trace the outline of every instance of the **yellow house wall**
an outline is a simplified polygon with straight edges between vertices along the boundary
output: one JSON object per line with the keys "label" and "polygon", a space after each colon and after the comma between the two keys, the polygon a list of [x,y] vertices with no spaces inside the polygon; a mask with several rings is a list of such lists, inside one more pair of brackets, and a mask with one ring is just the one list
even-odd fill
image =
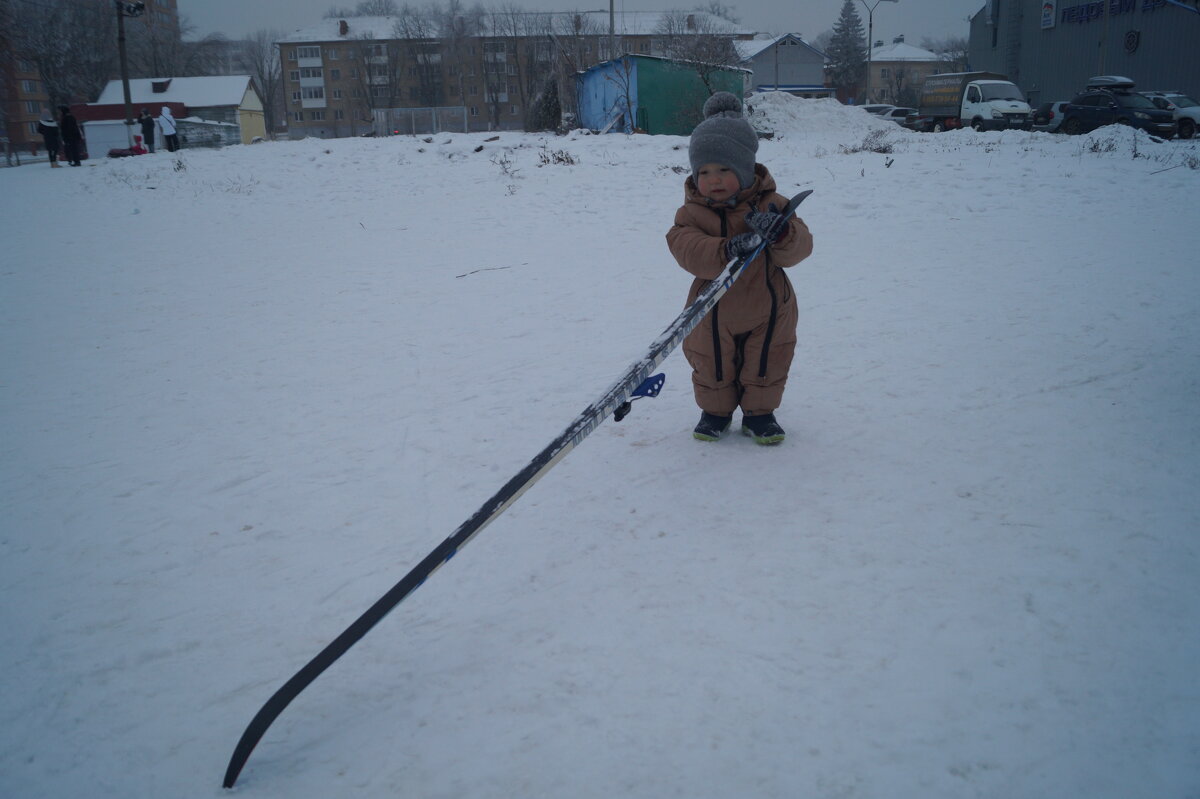
{"label": "yellow house wall", "polygon": [[262,103],[257,92],[250,86],[247,90],[238,109],[238,118],[242,143],[247,145],[256,137],[266,138],[265,118]]}

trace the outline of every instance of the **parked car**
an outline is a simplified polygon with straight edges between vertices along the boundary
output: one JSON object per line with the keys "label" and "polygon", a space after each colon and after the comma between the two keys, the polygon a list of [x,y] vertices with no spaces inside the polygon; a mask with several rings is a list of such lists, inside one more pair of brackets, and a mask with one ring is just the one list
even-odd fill
{"label": "parked car", "polygon": [[1159,108],[1173,112],[1178,128],[1178,134],[1181,139],[1190,139],[1195,135],[1200,122],[1200,103],[1188,96],[1176,91],[1147,91],[1141,93]]}
{"label": "parked car", "polygon": [[1167,138],[1173,137],[1178,129],[1172,112],[1160,109],[1148,98],[1134,91],[1134,82],[1128,78],[1117,76],[1099,76],[1091,79],[1084,92],[1075,96],[1065,108],[1061,127],[1064,132],[1071,135],[1081,134],[1102,126],[1112,124],[1123,124],[1142,129],[1149,133]]}
{"label": "parked car", "polygon": [[859,107],[868,113],[877,115],[887,110],[896,107],[890,104],[872,104],[868,105],[864,105]]}
{"label": "parked car", "polygon": [[883,112],[879,115],[881,118],[889,120],[901,125],[905,123],[908,116],[916,113],[916,109],[908,107],[892,107],[891,109]]}
{"label": "parked car", "polygon": [[1069,101],[1056,101],[1041,104],[1034,112],[1032,116],[1032,131],[1055,132],[1059,130],[1064,117],[1064,110]]}

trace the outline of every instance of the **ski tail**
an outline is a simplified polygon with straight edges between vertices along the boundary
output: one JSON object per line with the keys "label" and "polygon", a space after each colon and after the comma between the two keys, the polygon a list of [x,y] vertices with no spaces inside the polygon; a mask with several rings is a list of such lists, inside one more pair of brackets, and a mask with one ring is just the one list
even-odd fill
{"label": "ski tail", "polygon": [[[623,407],[638,392],[651,397],[661,387],[660,376],[652,376],[653,371],[699,323],[739,276],[743,268],[757,257],[766,245],[761,240],[757,249],[743,258],[730,261],[721,279],[713,281],[657,338],[643,357],[632,364],[615,384],[575,418],[570,425],[453,533],[274,693],[253,718],[236,745],[223,779],[223,788],[232,788],[254,749],[272,723],[299,694],[365,635],[392,610],[506,509],[608,417]],[[812,190],[794,196],[783,213],[789,217]]]}

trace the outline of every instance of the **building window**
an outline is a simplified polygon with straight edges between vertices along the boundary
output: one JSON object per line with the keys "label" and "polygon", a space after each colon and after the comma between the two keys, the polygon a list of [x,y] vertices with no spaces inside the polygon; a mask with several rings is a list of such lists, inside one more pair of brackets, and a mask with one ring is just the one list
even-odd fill
{"label": "building window", "polygon": [[478,95],[478,88],[475,84],[468,87],[468,95],[473,97]]}
{"label": "building window", "polygon": [[324,87],[303,87],[301,91],[303,99],[323,99],[325,95],[324,94]]}
{"label": "building window", "polygon": [[326,112],[322,110],[320,111],[310,111],[310,121],[324,121],[326,117]]}
{"label": "building window", "polygon": [[28,122],[27,125],[29,135],[32,137],[39,135],[37,128],[37,122]]}
{"label": "building window", "polygon": [[889,68],[880,68],[880,76],[883,78],[889,78]]}
{"label": "building window", "polygon": [[301,98],[301,93],[297,91],[292,92],[292,102],[299,102]]}
{"label": "building window", "polygon": [[340,109],[334,109],[334,120],[344,120],[344,111]]}
{"label": "building window", "polygon": [[289,80],[294,82],[298,82],[300,78],[300,70],[289,70]]}
{"label": "building window", "polygon": [[25,102],[26,113],[40,114],[42,107],[41,102],[36,100],[29,100]]}
{"label": "building window", "polygon": [[510,105],[510,114],[515,116],[519,114],[519,105]]}
{"label": "building window", "polygon": [[295,111],[297,112],[292,112],[292,117],[293,121],[298,122],[303,122],[303,112],[299,111]]}
{"label": "building window", "polygon": [[330,80],[340,80],[340,69],[335,68],[330,70]]}
{"label": "building window", "polygon": [[358,79],[358,72],[357,68],[351,68],[348,76],[352,79]]}
{"label": "building window", "polygon": [[309,58],[321,58],[321,51],[319,46],[306,46],[302,47],[297,47],[296,54],[300,59]]}
{"label": "building window", "polygon": [[469,115],[473,117],[478,117],[479,113],[478,107],[474,106],[470,106],[469,111]]}
{"label": "building window", "polygon": [[322,68],[311,68],[303,68],[299,70],[301,78],[323,78]]}
{"label": "building window", "polygon": [[26,79],[21,81],[22,90],[27,93],[37,93],[40,89],[39,81],[35,80]]}
{"label": "building window", "polygon": [[356,87],[352,89],[352,98],[359,99],[364,97],[363,89]]}
{"label": "building window", "polygon": [[288,52],[288,61],[296,61],[297,57],[296,50],[291,48]]}
{"label": "building window", "polygon": [[337,49],[330,49],[326,51],[326,55],[329,60],[338,60],[339,57]]}
{"label": "building window", "polygon": [[650,42],[644,41],[639,44],[639,50],[641,53],[650,54],[651,50]]}
{"label": "building window", "polygon": [[342,99],[343,95],[343,91],[340,88],[332,90],[332,95],[333,99]]}

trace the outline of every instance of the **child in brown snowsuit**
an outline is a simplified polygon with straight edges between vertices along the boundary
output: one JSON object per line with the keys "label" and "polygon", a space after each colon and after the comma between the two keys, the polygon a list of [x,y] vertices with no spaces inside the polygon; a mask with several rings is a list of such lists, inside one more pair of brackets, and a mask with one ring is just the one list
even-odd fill
{"label": "child in brown snowsuit", "polygon": [[779,229],[762,254],[744,268],[742,274],[705,319],[683,340],[683,352],[693,368],[694,395],[703,414],[692,435],[699,440],[716,441],[730,424],[734,410],[742,408],[742,432],[761,444],[778,444],[786,435],[773,415],[781,402],[796,343],[797,305],[794,291],[784,271],[812,253],[812,236],[804,222],[796,217],[781,226],[778,211],[784,208],[789,200],[776,191],[776,183],[766,167],[755,162],[758,143],[754,130],[742,116],[740,100],[728,92],[718,92],[704,104],[704,120],[695,127],[688,146],[692,174],[685,181],[685,199],[667,236],[668,246],[681,267],[696,276],[687,299],[689,305],[709,282],[719,277],[730,259],[751,253],[759,240],[757,234]]}

